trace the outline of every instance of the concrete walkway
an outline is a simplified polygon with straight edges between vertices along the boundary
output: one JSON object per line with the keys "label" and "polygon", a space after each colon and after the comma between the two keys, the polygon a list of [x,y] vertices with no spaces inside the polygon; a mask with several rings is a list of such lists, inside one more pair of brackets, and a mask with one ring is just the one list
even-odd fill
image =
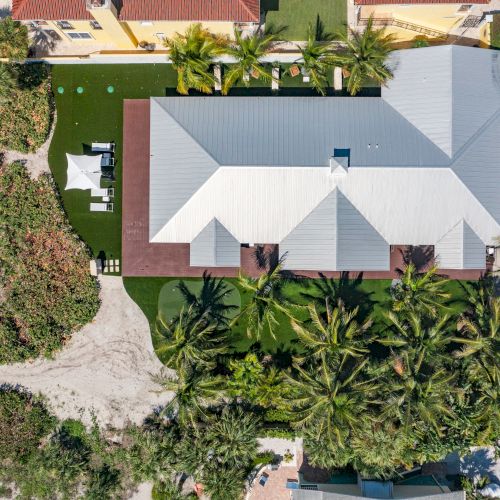
{"label": "concrete walkway", "polygon": [[50,406],[59,418],[80,418],[87,423],[91,422],[91,410],[101,424],[121,428],[128,422],[140,423],[155,407],[165,404],[170,397],[169,393],[158,394],[160,387],[152,381],[151,375],[159,372],[163,366],[153,351],[148,321],[140,309],[127,294],[120,277],[101,276],[101,307],[93,322],[87,325],[79,332],[75,333],[70,341],[52,360],[40,359],[27,363],[0,366],[0,383],[18,384],[27,388],[34,393],[40,393],[47,397]]}

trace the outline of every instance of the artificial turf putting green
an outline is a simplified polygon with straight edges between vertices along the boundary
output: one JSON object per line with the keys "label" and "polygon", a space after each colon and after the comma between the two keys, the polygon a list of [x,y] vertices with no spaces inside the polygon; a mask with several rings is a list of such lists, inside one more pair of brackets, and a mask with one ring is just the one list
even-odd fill
{"label": "artificial turf putting green", "polygon": [[[170,278],[147,278],[125,277],[123,281],[128,294],[140,307],[150,322],[154,346],[156,343],[154,326],[158,310],[158,301],[160,293],[164,286],[173,281],[178,283],[178,279]],[[295,351],[299,348],[297,338],[288,321],[283,315],[278,315],[278,320],[282,326],[276,339],[265,332],[259,341],[261,349],[265,352],[274,353],[278,352]],[[232,330],[231,347],[238,352],[246,352],[257,342],[246,335],[246,324],[243,320],[236,322]],[[172,290],[173,295],[167,299],[170,311],[177,307],[177,313],[185,304],[181,295]],[[242,309],[249,302],[250,293],[238,286],[237,279],[229,278],[227,282],[235,287],[239,291]],[[189,278],[181,278],[190,288],[192,282],[198,283],[197,287],[201,287],[201,279]]]}
{"label": "artificial turf putting green", "polygon": [[[131,98],[146,98],[152,96],[165,96],[167,87],[175,87],[177,76],[171,65],[161,64],[93,65],[83,64],[81,65],[56,65],[52,67],[52,87],[54,91],[57,113],[56,128],[49,152],[49,163],[71,224],[88,245],[95,256],[103,252],[106,258],[121,258],[121,188],[123,100]],[[90,191],[74,190],[65,191],[66,177],[66,153],[75,154],[89,154],[91,142],[111,142],[116,142],[115,193],[113,213],[94,213],[89,212]],[[108,93],[108,86],[113,86],[114,92]],[[79,86],[84,90],[80,95],[76,90]],[[60,86],[64,89],[63,93],[56,91]],[[110,184],[102,182],[102,188]],[[96,202],[101,200],[91,199]]]}
{"label": "artificial turf putting green", "polygon": [[319,18],[323,26],[325,33],[334,34],[340,31],[345,32],[347,21],[347,4],[345,0],[262,0],[262,8],[266,13],[266,27],[272,26],[275,28],[287,28],[281,35],[288,40],[295,41],[306,40],[309,23],[314,29]]}
{"label": "artificial turf putting green", "polygon": [[[192,280],[188,281],[175,279],[167,282],[162,287],[158,296],[158,311],[162,313],[162,317],[169,321],[177,317],[182,308],[186,309],[188,306],[180,289],[181,281],[185,284],[188,289],[193,295],[197,295],[201,292],[203,284],[203,280]],[[232,320],[240,312],[241,306],[241,297],[236,287],[231,283],[226,281],[228,293],[223,304],[236,307],[228,311],[227,318]]]}

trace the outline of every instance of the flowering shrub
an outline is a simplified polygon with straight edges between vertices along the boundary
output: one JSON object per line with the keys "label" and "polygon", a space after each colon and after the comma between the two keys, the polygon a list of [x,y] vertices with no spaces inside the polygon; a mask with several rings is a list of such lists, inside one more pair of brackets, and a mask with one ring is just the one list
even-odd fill
{"label": "flowering shrub", "polygon": [[48,136],[52,119],[53,103],[50,85],[49,71],[45,65],[39,64],[31,64],[27,65],[17,65],[13,68],[18,82],[6,98],[0,102],[0,148],[15,150],[22,152],[34,152],[44,143]]}
{"label": "flowering shrub", "polygon": [[52,353],[68,340],[72,333],[91,320],[97,312],[99,304],[97,282],[89,273],[89,255],[85,247],[71,228],[61,207],[51,178],[46,175],[35,181],[30,179],[24,167],[16,163],[0,168],[0,276],[0,362],[9,362]]}

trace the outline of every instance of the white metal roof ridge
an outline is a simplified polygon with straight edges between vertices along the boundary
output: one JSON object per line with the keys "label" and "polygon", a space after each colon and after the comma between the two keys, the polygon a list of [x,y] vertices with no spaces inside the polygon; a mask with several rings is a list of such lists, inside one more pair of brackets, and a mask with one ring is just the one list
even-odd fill
{"label": "white metal roof ridge", "polygon": [[305,167],[282,168],[220,167],[156,235],[155,242],[190,242],[215,216],[239,242],[279,243],[338,186],[344,195],[384,239],[391,244],[433,244],[461,218],[465,218],[486,245],[500,232],[500,226],[450,169],[436,168],[415,169],[401,168],[350,168],[348,174],[342,177],[331,175],[329,168]]}

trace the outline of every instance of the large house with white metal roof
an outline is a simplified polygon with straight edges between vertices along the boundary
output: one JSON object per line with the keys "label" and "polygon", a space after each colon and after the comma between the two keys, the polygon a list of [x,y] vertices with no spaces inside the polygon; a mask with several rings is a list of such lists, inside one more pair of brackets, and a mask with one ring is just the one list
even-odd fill
{"label": "large house with white metal roof", "polygon": [[273,245],[281,255],[286,255],[285,268],[302,273],[356,271],[377,273],[373,277],[391,276],[391,254],[395,246],[416,245],[432,246],[439,267],[459,277],[473,276],[459,271],[473,270],[477,274],[486,268],[487,249],[500,234],[500,54],[494,51],[457,46],[442,46],[393,52],[391,60],[395,75],[379,97],[164,97],[125,102],[124,196],[124,274],[199,275],[206,268],[217,274],[233,275],[246,266],[244,253],[256,245]]}

